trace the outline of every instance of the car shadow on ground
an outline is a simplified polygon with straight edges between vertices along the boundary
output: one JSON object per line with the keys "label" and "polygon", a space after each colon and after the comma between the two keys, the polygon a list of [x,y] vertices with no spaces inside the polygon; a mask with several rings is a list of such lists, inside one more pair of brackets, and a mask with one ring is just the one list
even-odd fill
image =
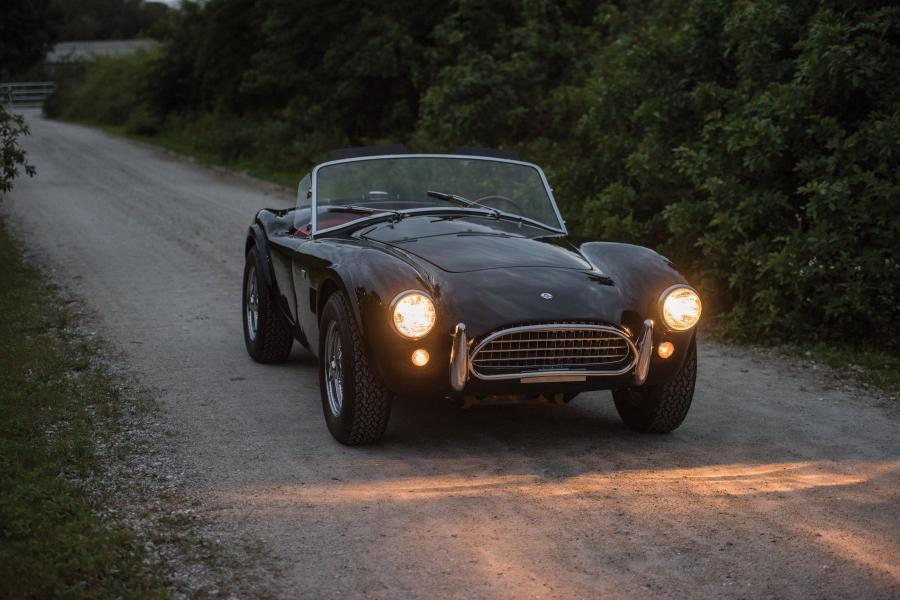
{"label": "car shadow on ground", "polygon": [[[736,463],[767,464],[804,461],[808,459],[900,461],[900,446],[894,444],[893,452],[843,441],[863,434],[864,424],[835,422],[819,403],[821,398],[800,398],[787,410],[774,416],[766,407],[771,398],[749,396],[738,401],[731,392],[700,376],[692,409],[679,429],[669,434],[641,434],[628,429],[618,417],[610,391],[583,392],[569,404],[525,404],[476,406],[462,409],[459,402],[441,397],[395,397],[389,426],[383,441],[375,445],[347,449],[356,456],[467,456],[509,461],[514,455],[538,462],[560,458],[586,463],[588,468],[601,457],[613,457],[627,464],[632,456],[637,467],[645,468],[649,462],[662,466],[694,467]],[[291,358],[290,366],[303,371],[307,379],[316,378],[317,360],[306,351],[296,350]],[[303,413],[322,419],[317,388],[315,398]],[[338,444],[329,438],[323,418],[320,426],[329,443]],[[839,428],[843,436],[835,436]]]}
{"label": "car shadow on ground", "polygon": [[550,446],[592,442],[603,436],[630,436],[630,432],[622,424],[615,413],[609,392],[592,392],[580,396],[567,405],[543,404],[478,405],[463,409],[458,401],[437,397],[398,397],[393,401],[391,422],[385,441],[392,444],[437,448],[458,440],[470,442],[480,438],[493,443],[530,444],[540,439]]}

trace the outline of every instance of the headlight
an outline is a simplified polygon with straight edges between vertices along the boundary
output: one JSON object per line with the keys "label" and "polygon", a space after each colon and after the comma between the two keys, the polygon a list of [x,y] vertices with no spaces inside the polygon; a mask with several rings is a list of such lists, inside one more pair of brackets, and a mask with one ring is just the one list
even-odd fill
{"label": "headlight", "polygon": [[395,329],[402,335],[409,338],[418,339],[427,334],[433,328],[436,318],[435,306],[429,297],[420,292],[410,291],[402,294],[395,299],[393,303],[392,318]]}
{"label": "headlight", "polygon": [[665,295],[662,302],[662,316],[665,323],[671,330],[683,331],[691,328],[698,322],[701,315],[701,302],[697,293],[692,289],[685,287],[676,287]]}

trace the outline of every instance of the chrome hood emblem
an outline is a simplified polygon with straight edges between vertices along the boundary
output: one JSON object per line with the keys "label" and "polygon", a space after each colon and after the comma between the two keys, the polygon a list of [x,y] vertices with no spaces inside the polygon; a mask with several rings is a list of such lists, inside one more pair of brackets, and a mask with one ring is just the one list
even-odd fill
{"label": "chrome hood emblem", "polygon": [[546,300],[549,300],[553,298],[553,295],[549,292],[544,292],[540,294],[540,297]]}

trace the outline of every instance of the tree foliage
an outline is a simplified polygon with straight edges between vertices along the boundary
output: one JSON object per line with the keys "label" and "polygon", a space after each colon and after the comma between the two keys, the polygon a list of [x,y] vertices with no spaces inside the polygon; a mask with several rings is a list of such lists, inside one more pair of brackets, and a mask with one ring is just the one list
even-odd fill
{"label": "tree foliage", "polygon": [[155,34],[160,22],[166,18],[170,10],[166,3],[141,0],[52,0],[53,7],[57,15],[57,39],[65,41],[94,40],[129,39]]}
{"label": "tree foliage", "polygon": [[0,199],[7,192],[11,190],[13,181],[19,174],[20,167],[29,176],[34,176],[35,170],[33,166],[26,161],[25,153],[19,143],[20,136],[29,134],[29,130],[23,118],[19,115],[9,113],[0,103]]}
{"label": "tree foliage", "polygon": [[0,0],[0,81],[7,81],[24,72],[34,64],[42,61],[46,54],[52,47],[56,34],[56,14],[50,0]]}
{"label": "tree foliage", "polygon": [[900,349],[900,218],[900,30],[900,9],[890,2],[821,0],[646,0],[597,4],[584,0],[457,0],[451,3],[404,0],[388,3],[269,0],[214,0],[184,6],[169,26],[165,51],[142,66],[146,92],[129,97],[121,123],[138,116],[169,131],[181,127],[207,152],[231,160],[261,155],[298,174],[332,145],[404,140],[420,151],[471,145],[508,147],[545,166],[574,233],[659,247],[700,284],[710,307],[724,316],[725,328],[750,337],[876,340]]}

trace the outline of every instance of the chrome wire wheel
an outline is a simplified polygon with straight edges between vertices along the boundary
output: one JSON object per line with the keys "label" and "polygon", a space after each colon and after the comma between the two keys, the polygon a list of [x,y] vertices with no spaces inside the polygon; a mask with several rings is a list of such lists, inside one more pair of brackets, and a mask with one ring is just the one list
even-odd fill
{"label": "chrome wire wheel", "polygon": [[326,332],[324,362],[326,390],[330,411],[335,417],[340,416],[343,402],[343,375],[342,371],[343,363],[342,344],[337,322],[331,321]]}
{"label": "chrome wire wheel", "polygon": [[257,276],[257,272],[255,267],[250,267],[247,279],[245,294],[246,298],[246,324],[248,336],[251,342],[256,339],[258,329],[259,309],[259,300]]}

